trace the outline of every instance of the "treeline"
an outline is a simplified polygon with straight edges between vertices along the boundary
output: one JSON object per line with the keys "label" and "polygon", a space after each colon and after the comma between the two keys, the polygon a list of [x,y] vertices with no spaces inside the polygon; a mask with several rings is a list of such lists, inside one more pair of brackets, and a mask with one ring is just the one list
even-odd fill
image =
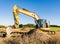
{"label": "treeline", "polygon": [[56,25],[50,25],[50,27],[60,27],[60,26]]}
{"label": "treeline", "polygon": [[[20,24],[19,27],[23,27],[21,26],[25,27],[23,26],[35,27],[35,25],[33,24],[25,24],[27,25]],[[60,26],[56,25],[50,25],[50,27],[60,27]]]}
{"label": "treeline", "polygon": [[24,24],[26,25],[20,24],[19,27],[23,27],[27,26],[33,28],[31,27],[35,27],[35,25],[33,24]]}
{"label": "treeline", "polygon": [[0,28],[6,28],[6,26],[0,25]]}
{"label": "treeline", "polygon": [[[19,26],[20,28],[23,27],[27,26],[32,28],[36,26],[33,24],[27,24],[23,25],[25,24],[20,24]],[[60,27],[60,26],[56,25],[50,25],[50,27]],[[6,28],[6,26],[0,25],[0,28]],[[15,25],[11,26],[12,27]]]}

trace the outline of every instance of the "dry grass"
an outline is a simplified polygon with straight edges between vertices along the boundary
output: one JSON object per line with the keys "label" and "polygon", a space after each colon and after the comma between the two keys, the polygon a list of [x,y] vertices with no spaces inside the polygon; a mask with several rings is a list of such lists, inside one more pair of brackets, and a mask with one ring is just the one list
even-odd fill
{"label": "dry grass", "polygon": [[[7,37],[3,38],[0,39],[0,44],[60,44],[59,41],[60,39],[57,38],[57,34],[60,35],[57,33],[54,35],[49,35],[45,32],[41,31],[38,29],[34,30],[31,30],[31,31],[27,33],[23,33],[19,35],[20,34],[12,34],[10,38]],[[58,37],[60,37],[59,35]]]}
{"label": "dry grass", "polygon": [[[2,40],[3,42],[3,44],[49,44],[49,42],[51,38],[48,34],[37,29],[38,30],[33,30],[27,33],[20,34],[22,35],[20,37],[18,33],[18,35],[13,35],[16,37],[11,37],[9,38],[7,37]],[[18,38],[18,36],[19,36],[19,37]]]}

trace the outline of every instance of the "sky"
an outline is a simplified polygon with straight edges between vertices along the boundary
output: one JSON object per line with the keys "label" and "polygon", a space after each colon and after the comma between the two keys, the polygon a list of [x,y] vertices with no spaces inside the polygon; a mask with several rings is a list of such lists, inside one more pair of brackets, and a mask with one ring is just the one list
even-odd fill
{"label": "sky", "polygon": [[[4,26],[14,25],[14,20],[13,13],[13,9],[14,5],[16,5],[21,8],[24,8],[32,12],[35,12],[40,18],[41,19],[47,19],[45,20],[50,21],[50,24],[56,25],[60,25],[60,1],[58,0],[0,0],[0,25],[6,25]],[[32,24],[30,23],[34,24],[35,23],[34,19],[30,17],[20,13],[19,16],[19,24],[27,24],[29,23]]]}

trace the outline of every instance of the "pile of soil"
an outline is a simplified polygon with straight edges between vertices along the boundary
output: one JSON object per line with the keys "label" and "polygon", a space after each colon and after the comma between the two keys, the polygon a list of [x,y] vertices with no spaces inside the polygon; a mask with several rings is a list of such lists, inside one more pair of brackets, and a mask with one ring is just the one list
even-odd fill
{"label": "pile of soil", "polygon": [[[22,33],[18,38],[18,34],[16,35],[17,37],[12,37],[8,38],[8,37],[5,38],[1,41],[5,44],[48,44],[51,38],[50,35],[49,35],[46,33],[37,29],[38,30],[31,30],[31,31],[27,33]],[[0,41],[0,43],[1,43],[1,42]]]}
{"label": "pile of soil", "polygon": [[[19,34],[14,34],[14,36],[9,38],[8,37],[2,38],[1,37],[0,44],[60,44],[59,39],[60,41],[60,39],[57,38],[57,34],[60,35],[57,33],[54,35],[50,35],[46,32],[44,32],[38,29],[34,30],[32,30],[27,33],[21,33],[19,37]],[[15,36],[17,37],[14,37]],[[59,35],[59,37],[60,37],[60,36]]]}

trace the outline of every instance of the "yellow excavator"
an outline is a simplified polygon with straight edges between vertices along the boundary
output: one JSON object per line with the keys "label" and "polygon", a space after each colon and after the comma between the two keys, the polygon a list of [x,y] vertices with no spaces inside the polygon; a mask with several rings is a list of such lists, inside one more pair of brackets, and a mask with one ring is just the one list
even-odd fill
{"label": "yellow excavator", "polygon": [[19,19],[18,21],[19,17],[18,13],[22,13],[23,14],[31,17],[35,20],[36,26],[36,28],[38,28],[42,30],[48,30],[50,26],[49,23],[47,23],[46,19],[40,19],[38,15],[33,12],[27,10],[23,8],[19,8],[15,5],[13,9],[14,21],[15,21],[14,24],[15,22],[14,26],[15,28],[19,28]]}
{"label": "yellow excavator", "polygon": [[[33,12],[32,12],[25,9],[24,8],[18,8],[15,4],[14,8],[13,8],[13,16],[14,16],[14,20],[15,22],[14,22],[15,24],[14,25],[15,28],[8,27],[6,28],[6,31],[3,32],[0,32],[1,34],[0,36],[4,37],[6,36],[9,37],[12,36],[12,35],[9,35],[17,32],[17,33],[24,33],[24,32],[26,33],[27,32],[31,31],[29,30],[30,28],[24,28],[28,30],[17,30],[17,28],[19,28],[19,20],[18,19],[19,19],[19,16],[18,13],[21,13],[25,15],[32,17],[35,20],[36,26],[34,29],[36,28],[42,30],[42,31],[47,31],[47,32],[50,32],[52,33],[55,34],[55,32],[50,30],[49,30],[50,28],[49,28],[51,26],[49,25],[50,23],[47,23],[46,19],[40,19],[39,16]],[[14,35],[13,35],[14,36]],[[20,35],[19,36],[20,36]]]}

